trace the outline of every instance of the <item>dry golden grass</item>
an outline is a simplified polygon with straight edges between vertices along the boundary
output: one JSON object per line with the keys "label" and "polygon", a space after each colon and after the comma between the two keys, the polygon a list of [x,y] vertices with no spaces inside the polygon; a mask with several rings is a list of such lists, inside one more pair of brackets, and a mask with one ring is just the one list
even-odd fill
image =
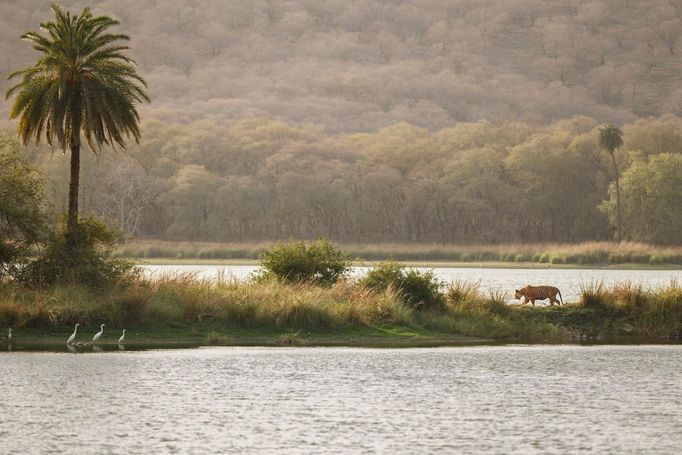
{"label": "dry golden grass", "polygon": [[286,284],[274,281],[240,283],[228,280],[214,282],[197,279],[193,274],[174,274],[151,279],[141,279],[100,292],[77,286],[57,286],[47,289],[26,289],[15,283],[0,284],[0,327],[66,328],[78,322],[90,326],[106,323],[113,327],[201,328],[208,330],[222,328],[249,329],[272,328],[281,331],[339,331],[363,327],[403,327],[421,331],[458,334],[496,339],[529,340],[563,339],[584,334],[597,337],[631,336],[682,339],[682,288],[675,282],[659,289],[650,289],[630,283],[607,287],[598,282],[583,288],[580,302],[561,306],[531,308],[519,305],[506,305],[503,295],[483,295],[475,283],[459,282],[453,284],[446,296],[447,305],[440,311],[417,311],[406,307],[393,289],[380,292],[365,288],[351,281],[342,281],[331,287],[321,287],[308,284]]}
{"label": "dry golden grass", "polygon": [[116,286],[105,293],[74,286],[60,286],[47,289],[26,289],[14,284],[0,285],[0,326],[26,327],[61,327],[79,322],[87,324],[105,321],[114,325],[136,325],[155,324],[175,326],[215,323],[225,326],[244,328],[272,327],[316,330],[335,329],[351,326],[365,326],[386,324],[409,325],[414,323],[413,312],[402,304],[398,294],[392,290],[377,292],[343,281],[329,288],[305,284],[285,284],[274,281],[241,283],[224,280],[216,282],[198,279],[192,274],[170,274],[151,279],[140,279],[131,285]]}

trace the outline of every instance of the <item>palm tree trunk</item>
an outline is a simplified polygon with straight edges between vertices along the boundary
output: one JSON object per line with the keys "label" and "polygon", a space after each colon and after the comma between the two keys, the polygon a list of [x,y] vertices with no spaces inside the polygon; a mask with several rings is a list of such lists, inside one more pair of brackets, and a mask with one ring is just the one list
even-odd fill
{"label": "palm tree trunk", "polygon": [[80,158],[80,144],[71,146],[70,176],[69,191],[69,199],[67,221],[67,230],[66,234],[69,241],[73,243],[75,240],[78,222],[78,204],[79,182]]}
{"label": "palm tree trunk", "polygon": [[617,213],[617,240],[619,243],[622,239],[622,228],[621,205],[620,196],[619,179],[619,175],[614,153],[611,153],[611,156],[614,168],[615,174],[616,193]]}

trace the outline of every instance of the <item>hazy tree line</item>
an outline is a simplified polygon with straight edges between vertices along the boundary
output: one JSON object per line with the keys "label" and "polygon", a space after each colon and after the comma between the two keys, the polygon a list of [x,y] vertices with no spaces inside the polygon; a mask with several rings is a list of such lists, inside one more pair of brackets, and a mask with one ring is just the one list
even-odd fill
{"label": "hazy tree line", "polygon": [[[576,115],[590,116],[604,122],[625,123],[644,116],[682,115],[682,90],[678,84],[682,65],[682,3],[678,0],[282,0],[76,0],[61,3],[75,11],[88,4],[96,14],[111,14],[123,23],[141,74],[149,81],[152,104],[144,109],[143,117],[187,124],[205,118],[221,120],[263,115],[295,123],[314,123],[336,132],[372,131],[403,121],[433,130],[445,128],[457,122],[485,119],[498,123],[519,120],[545,124]],[[0,5],[0,74],[34,62],[33,50],[17,38],[45,19],[52,0],[8,0]],[[0,118],[7,119],[8,103],[0,100]],[[1,82],[3,93],[9,83]]]}
{"label": "hazy tree line", "polygon": [[[233,122],[203,120],[186,125],[151,120],[143,125],[142,142],[125,153],[84,156],[80,207],[121,225],[131,235],[138,237],[211,241],[236,241],[328,237],[337,241],[495,242],[572,241],[614,238],[616,224],[612,161],[598,145],[599,121],[586,117],[576,117],[545,126],[522,122],[491,123],[486,121],[463,123],[434,132],[405,123],[395,124],[373,133],[332,134],[315,126],[293,125],[264,117],[255,117]],[[623,126],[624,146],[615,152],[621,176],[624,239],[678,244],[682,239],[682,119],[669,115],[658,118],[641,119]],[[49,179],[48,191],[55,213],[65,209],[69,161],[44,147],[27,152]]]}

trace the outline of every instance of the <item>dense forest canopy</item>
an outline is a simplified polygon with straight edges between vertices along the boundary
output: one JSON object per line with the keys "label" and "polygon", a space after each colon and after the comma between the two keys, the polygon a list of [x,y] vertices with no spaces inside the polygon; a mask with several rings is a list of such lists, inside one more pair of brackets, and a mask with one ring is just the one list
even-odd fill
{"label": "dense forest canopy", "polygon": [[[65,1],[64,6],[75,11],[90,5],[95,13],[110,14],[121,21],[153,101],[142,109],[142,142],[123,153],[84,157],[81,208],[118,223],[133,236],[190,240],[236,241],[327,236],[337,241],[514,242],[608,239],[614,236],[613,164],[598,146],[598,128],[609,121],[622,127],[624,146],[615,153],[622,180],[623,238],[665,243],[682,243],[682,103],[680,72],[682,68],[682,1],[572,0],[432,0],[156,1]],[[5,74],[35,62],[35,52],[17,37],[48,17],[50,0],[5,1],[0,7],[0,70]],[[65,208],[69,163],[44,145],[26,151],[50,180],[48,191],[55,213]],[[1,100],[0,115],[6,119],[10,101]]]}
{"label": "dense forest canopy", "polygon": [[[141,145],[131,147],[126,154],[85,155],[82,178],[82,208],[121,224],[130,235],[155,238],[214,241],[236,241],[328,237],[337,241],[504,242],[575,241],[613,238],[615,222],[612,161],[598,146],[598,121],[588,117],[575,117],[544,126],[521,122],[493,123],[485,121],[462,123],[434,132],[403,122],[372,133],[331,134],[320,128],[288,124],[264,116],[229,122],[203,120],[183,125],[154,120],[144,123]],[[662,243],[682,243],[682,119],[669,115],[658,118],[641,119],[623,126],[624,146],[615,153],[621,172],[624,211],[623,238]],[[51,197],[57,211],[65,209],[69,161],[54,155],[45,147],[28,150],[31,158],[51,178]]]}
{"label": "dense forest canopy", "polygon": [[[332,131],[372,131],[402,121],[435,131],[461,121],[490,121],[529,120],[546,123],[577,115],[587,115],[604,122],[624,123],[638,117],[673,113],[682,116],[682,89],[678,83],[682,64],[682,0],[293,0],[147,0],[77,0],[62,3],[74,11],[90,5],[95,13],[117,17],[132,40],[131,46],[154,101],[144,117],[184,123],[207,118],[223,120],[263,114],[290,122],[319,124]],[[5,73],[33,62],[32,47],[17,38],[47,18],[52,0],[5,0],[0,7],[0,73]],[[8,103],[1,102],[0,117],[7,118]]]}

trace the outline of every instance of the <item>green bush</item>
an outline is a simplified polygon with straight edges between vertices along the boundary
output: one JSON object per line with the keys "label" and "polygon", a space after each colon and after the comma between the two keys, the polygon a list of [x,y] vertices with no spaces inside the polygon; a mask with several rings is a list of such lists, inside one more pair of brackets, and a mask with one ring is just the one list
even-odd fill
{"label": "green bush", "polygon": [[393,262],[385,262],[370,270],[367,275],[359,281],[359,285],[379,291],[384,291],[390,287],[398,291],[404,303],[408,306],[415,309],[442,309],[444,305],[444,295],[439,291],[442,284],[431,271],[422,272],[412,269],[407,270],[400,264]]}
{"label": "green bush", "polygon": [[69,239],[64,225],[50,236],[36,260],[29,264],[22,272],[19,278],[26,283],[35,286],[53,285],[58,283],[73,284],[81,284],[89,287],[98,288],[106,287],[123,280],[132,278],[139,272],[133,263],[114,257],[113,252],[115,248],[120,242],[120,236],[94,217],[80,219],[75,233]]}
{"label": "green bush", "polygon": [[327,239],[320,239],[307,245],[302,241],[294,241],[276,244],[262,253],[260,261],[264,271],[259,278],[275,277],[280,280],[292,282],[310,282],[321,285],[328,286],[333,284],[348,272],[351,263],[342,252],[335,248]]}

